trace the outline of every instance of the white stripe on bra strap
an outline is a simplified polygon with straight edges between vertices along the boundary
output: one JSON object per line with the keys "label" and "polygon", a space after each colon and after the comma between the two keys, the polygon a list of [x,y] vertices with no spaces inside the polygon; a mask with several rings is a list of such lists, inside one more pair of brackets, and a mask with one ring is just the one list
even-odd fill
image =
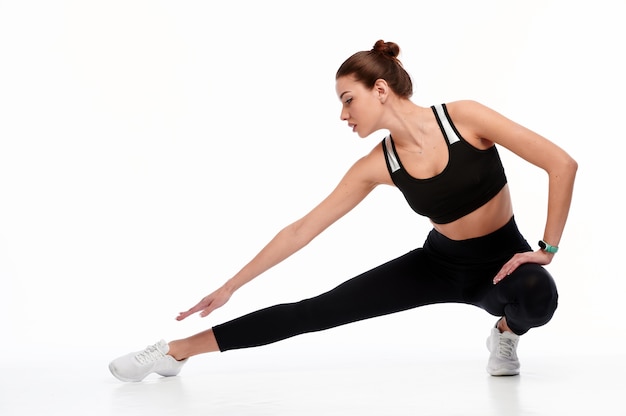
{"label": "white stripe on bra strap", "polygon": [[448,140],[448,144],[452,144],[460,140],[451,125],[449,121],[441,104],[436,104],[434,106],[442,125]]}
{"label": "white stripe on bra strap", "polygon": [[400,165],[398,161],[394,150],[392,145],[391,138],[389,135],[385,137],[385,145],[387,152],[387,159],[390,167],[392,171],[392,173],[395,172],[400,169]]}

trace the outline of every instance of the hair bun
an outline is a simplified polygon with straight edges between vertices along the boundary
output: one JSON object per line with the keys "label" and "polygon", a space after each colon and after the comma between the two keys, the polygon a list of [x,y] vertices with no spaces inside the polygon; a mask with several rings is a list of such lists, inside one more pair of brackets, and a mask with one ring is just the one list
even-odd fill
{"label": "hair bun", "polygon": [[380,54],[386,57],[390,58],[395,59],[399,56],[400,50],[399,46],[393,42],[386,42],[382,40],[378,40],[372,49],[372,51]]}

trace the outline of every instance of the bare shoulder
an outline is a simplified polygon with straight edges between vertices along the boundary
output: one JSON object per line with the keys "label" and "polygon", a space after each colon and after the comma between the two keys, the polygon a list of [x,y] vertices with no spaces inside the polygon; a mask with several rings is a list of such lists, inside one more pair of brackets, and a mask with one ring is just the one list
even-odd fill
{"label": "bare shoulder", "polygon": [[382,184],[393,185],[390,175],[388,171],[382,146],[380,142],[378,142],[369,153],[362,157],[354,164],[352,169],[356,171],[369,181],[376,185]]}
{"label": "bare shoulder", "polygon": [[480,124],[495,118],[503,118],[503,116],[494,110],[479,102],[474,100],[460,100],[447,103],[446,105],[448,113],[455,123]]}
{"label": "bare shoulder", "polygon": [[487,127],[492,127],[498,124],[507,124],[512,122],[494,110],[474,100],[460,100],[446,104],[448,114],[463,137],[478,148],[485,148],[493,145],[495,141],[492,133]]}
{"label": "bare shoulder", "polygon": [[519,124],[496,111],[484,105],[472,100],[455,101],[447,105],[449,114],[460,131],[480,146],[487,146],[494,143],[501,145],[524,159],[547,170],[556,161],[562,161],[569,164],[573,161],[565,151],[546,138],[526,127]]}

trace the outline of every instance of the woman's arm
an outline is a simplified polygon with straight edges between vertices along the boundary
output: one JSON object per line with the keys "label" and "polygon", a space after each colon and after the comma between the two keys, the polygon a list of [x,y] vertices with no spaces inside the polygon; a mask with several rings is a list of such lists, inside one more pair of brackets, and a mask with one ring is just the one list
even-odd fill
{"label": "woman's arm", "polygon": [[[453,104],[454,120],[465,127],[473,136],[469,140],[483,141],[496,143],[506,148],[530,163],[544,170],[548,175],[549,186],[547,215],[543,238],[548,243],[554,246],[558,246],[564,229],[570,208],[575,178],[578,166],[576,161],[560,147],[538,134],[512,121],[488,107],[472,101],[464,101]],[[527,262],[536,262],[542,264],[550,264],[553,255],[539,249],[535,254],[518,256],[508,263],[496,277],[496,282],[511,272],[521,264]]]}
{"label": "woman's arm", "polygon": [[366,197],[379,182],[376,177],[382,174],[380,169],[385,169],[383,157],[376,157],[375,151],[357,161],[347,172],[334,190],[318,205],[302,218],[284,228],[247,264],[221,287],[188,310],[179,314],[176,320],[181,320],[194,313],[199,312],[202,317],[206,316],[214,310],[226,303],[235,291],[264,272],[281,262],[305,246],[328,227],[355,207]]}

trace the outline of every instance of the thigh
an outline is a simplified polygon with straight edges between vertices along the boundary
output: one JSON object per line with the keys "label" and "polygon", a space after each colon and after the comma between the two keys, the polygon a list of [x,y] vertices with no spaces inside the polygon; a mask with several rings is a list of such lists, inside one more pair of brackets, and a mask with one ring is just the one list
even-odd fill
{"label": "thigh", "polygon": [[427,255],[422,249],[417,249],[366,272],[345,282],[333,289],[318,296],[293,303],[277,305],[256,311],[215,327],[213,329],[221,351],[263,345],[304,333],[322,330],[365,319],[401,311],[428,304],[461,300],[460,290],[448,280],[440,277],[434,272]]}
{"label": "thigh", "polygon": [[300,302],[303,312],[313,314],[318,319],[327,320],[336,325],[339,318],[343,323],[401,311],[429,304],[461,301],[461,291],[447,279],[441,278],[433,268],[427,255],[422,249],[416,249],[400,257],[381,265],[343,283],[330,291],[310,299]]}

